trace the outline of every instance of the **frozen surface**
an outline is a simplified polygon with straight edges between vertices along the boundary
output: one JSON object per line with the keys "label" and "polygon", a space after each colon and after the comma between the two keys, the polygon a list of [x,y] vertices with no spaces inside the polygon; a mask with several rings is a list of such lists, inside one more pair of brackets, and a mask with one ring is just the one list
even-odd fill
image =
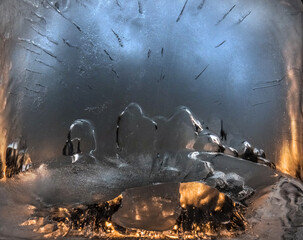
{"label": "frozen surface", "polygon": [[[17,141],[8,146],[5,166],[12,171],[0,183],[1,196],[4,201],[0,208],[1,216],[6,216],[11,209],[23,208],[16,217],[8,216],[1,219],[0,235],[12,237],[38,238],[42,236],[46,238],[73,236],[125,237],[129,236],[138,237],[135,233],[142,230],[147,237],[159,234],[171,237],[188,234],[203,237],[214,234],[218,236],[232,236],[244,231],[246,223],[239,207],[249,205],[254,199],[267,193],[267,188],[278,182],[279,174],[275,169],[275,165],[266,159],[263,150],[255,150],[246,140],[235,148],[229,147],[221,125],[221,137],[209,130],[205,123],[201,123],[187,107],[180,107],[169,119],[161,116],[148,117],[138,104],[132,103],[117,116],[116,141],[117,152],[115,156],[95,157],[97,132],[92,121],[82,119],[75,120],[67,130],[67,140],[62,146],[62,155],[48,161],[36,168],[26,169],[20,172],[19,160],[19,145]],[[18,226],[18,230],[12,234],[9,226]],[[232,200],[238,204],[237,209]],[[29,228],[35,231],[28,233]]]}
{"label": "frozen surface", "polygon": [[[208,237],[213,233],[206,223],[197,221],[202,214],[204,220],[220,224],[226,222],[227,227],[218,231],[220,237],[275,239],[299,239],[302,235],[302,183],[282,174],[275,167],[298,178],[302,177],[302,21],[302,3],[298,0],[277,1],[249,0],[186,0],[182,1],[120,0],[100,1],[42,0],[0,0],[0,169],[0,239],[35,239],[60,237],[114,237],[117,230],[123,236],[159,236],[147,230],[165,230],[165,237],[179,237],[179,229],[197,238],[191,227],[201,223],[202,229],[194,229]],[[230,210],[212,219],[207,218],[225,206],[233,206],[233,202],[242,206],[234,212]],[[229,236],[230,216],[236,221],[235,235]],[[237,221],[243,216],[246,220]]]}
{"label": "frozen surface", "polygon": [[[268,192],[268,188],[277,183],[280,173],[275,170],[275,165],[263,158],[266,153],[253,147],[246,140],[238,146],[238,150],[227,145],[228,139],[221,134],[221,138],[195,117],[187,107],[181,107],[169,118],[159,116],[147,117],[139,105],[132,103],[118,115],[116,131],[116,156],[95,157],[97,132],[92,121],[81,119],[75,120],[67,130],[67,139],[63,147],[62,155],[48,161],[36,168],[27,169],[23,172],[15,171],[0,182],[0,191],[5,201],[0,210],[3,216],[7,215],[9,209],[24,208],[16,217],[2,217],[0,232],[3,236],[34,238],[44,237],[48,238],[69,236],[127,237],[152,236],[157,234],[168,237],[185,236],[207,237],[211,235],[222,236],[233,236],[244,231],[246,225],[241,206],[246,206]],[[6,166],[18,159],[13,153],[6,156]],[[18,230],[11,235],[9,226],[18,226]],[[15,142],[7,148],[19,150]],[[28,234],[28,228],[35,231]],[[145,232],[136,235],[138,230]]]}
{"label": "frozen surface", "polygon": [[[50,169],[41,169],[35,171],[22,173],[0,184],[1,202],[0,212],[2,217],[0,221],[0,234],[3,239],[12,238],[39,239],[43,237],[65,237],[73,240],[72,236],[87,237],[124,237],[155,236],[170,237],[187,235],[196,236],[221,236],[221,238],[235,236],[240,233],[239,238],[252,239],[259,237],[263,239],[275,239],[282,236],[290,238],[301,234],[302,212],[301,206],[303,188],[302,183],[292,179],[283,177],[276,178],[276,182],[272,183],[264,181],[261,187],[251,195],[250,193],[243,199],[238,196],[243,196],[243,191],[253,188],[246,185],[243,178],[233,172],[225,175],[219,172],[210,178],[199,182],[177,183],[166,183],[150,185],[144,175],[136,177],[132,174],[132,179],[123,177],[123,169],[110,174],[115,175],[117,180],[86,177],[75,184],[73,176],[62,168],[60,173],[55,173]],[[236,220],[232,217],[233,211],[227,197],[247,206],[237,210],[245,219],[236,214],[238,227],[232,224],[233,230],[227,225]],[[213,183],[215,178],[220,183],[225,182],[226,186],[213,184],[214,189],[201,184],[200,182],[209,184]],[[110,203],[107,207],[101,203],[116,198]],[[191,231],[192,226],[201,226],[200,230]],[[122,192],[122,202],[121,206],[117,197]],[[91,174],[85,165],[85,173]],[[98,191],[97,195],[93,196],[93,190]],[[254,162],[250,168],[254,169],[256,165]],[[218,190],[224,192],[226,196],[218,192]],[[66,180],[74,181],[73,185]],[[78,178],[82,175],[78,168],[79,173]],[[88,189],[89,185],[92,185],[92,189]],[[166,230],[161,233],[155,231]],[[257,174],[255,178],[261,178]],[[195,180],[199,181],[199,175]],[[225,158],[227,162],[230,157]],[[102,168],[105,172],[109,170]],[[47,177],[49,182],[45,183]],[[129,190],[128,186],[133,186]]]}
{"label": "frozen surface", "polygon": [[[66,135],[66,129],[77,119],[90,119],[95,125],[97,145],[96,156],[111,155],[116,151],[116,128],[117,116],[132,102],[138,103],[148,116],[171,116],[179,106],[186,106],[216,130],[222,120],[225,134],[255,143],[267,152],[268,158],[277,163],[280,158],[281,146],[284,141],[286,150],[294,142],[301,142],[299,124],[301,120],[302,105],[301,82],[302,72],[301,65],[302,26],[301,17],[302,5],[299,0],[277,1],[248,0],[210,1],[159,1],[155,3],[149,0],[117,1],[72,1],[2,0],[0,9],[2,21],[0,27],[1,71],[2,87],[1,100],[4,105],[1,114],[5,138],[8,143],[21,136],[27,141],[28,149],[34,163],[41,163],[61,154],[61,147]],[[296,123],[291,130],[287,127],[291,121]],[[295,89],[292,94],[288,91],[292,85]],[[288,116],[290,108],[295,116]]]}

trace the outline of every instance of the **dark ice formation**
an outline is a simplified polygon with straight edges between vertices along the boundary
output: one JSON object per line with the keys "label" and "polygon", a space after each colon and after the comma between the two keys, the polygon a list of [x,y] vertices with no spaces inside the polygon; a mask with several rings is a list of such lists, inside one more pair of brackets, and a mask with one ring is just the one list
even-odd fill
{"label": "dark ice formation", "polygon": [[276,167],[274,163],[266,159],[266,157],[265,153],[263,149],[259,149],[255,147],[252,146],[249,142],[245,141],[243,141],[235,147],[240,158],[257,163],[259,163],[270,167],[275,169]]}
{"label": "dark ice formation", "polygon": [[[75,154],[73,144],[71,140],[71,132],[69,131],[66,142],[63,148],[63,155],[66,156],[73,156],[71,155]],[[81,153],[80,146],[79,147],[80,143],[80,142],[78,139],[78,144],[77,151],[79,148],[79,152],[78,150],[77,153]]]}
{"label": "dark ice formation", "polygon": [[20,140],[17,140],[8,145],[8,146],[6,150],[5,161],[5,165],[3,164],[1,160],[0,161],[0,179],[4,177],[4,176],[10,178],[14,175],[18,174],[18,173],[27,171],[30,167],[31,169],[32,163],[29,154],[28,154],[26,145],[24,143],[22,144]]}

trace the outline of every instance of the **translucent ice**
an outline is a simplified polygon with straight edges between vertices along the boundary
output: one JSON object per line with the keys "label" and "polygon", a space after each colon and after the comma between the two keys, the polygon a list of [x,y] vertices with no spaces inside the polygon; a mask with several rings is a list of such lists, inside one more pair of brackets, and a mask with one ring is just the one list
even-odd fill
{"label": "translucent ice", "polygon": [[82,119],[77,119],[79,120],[74,121],[72,125],[71,125],[68,133],[66,142],[63,148],[63,155],[70,156],[72,156],[73,162],[75,162],[84,154],[86,154],[93,158],[94,158],[94,153],[97,149],[96,140],[95,130],[93,126],[90,121]]}

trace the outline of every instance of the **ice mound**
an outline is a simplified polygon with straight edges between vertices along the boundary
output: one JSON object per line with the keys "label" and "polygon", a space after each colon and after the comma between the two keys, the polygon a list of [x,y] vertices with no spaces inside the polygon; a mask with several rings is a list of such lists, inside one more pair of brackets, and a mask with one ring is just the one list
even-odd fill
{"label": "ice mound", "polygon": [[185,149],[202,152],[213,152],[222,153],[244,159],[249,161],[256,162],[275,168],[274,164],[265,159],[265,154],[263,150],[252,146],[248,141],[239,142],[233,141],[238,144],[234,147],[227,146],[228,137],[223,128],[222,120],[221,122],[220,137],[211,131],[203,121],[199,121],[190,110],[189,108],[183,106],[179,107],[173,115],[167,118],[162,116],[150,117],[146,116],[140,106],[135,103],[130,103],[120,115],[117,122],[116,141],[120,156],[128,156],[132,154],[145,153],[151,153],[157,156],[167,152],[177,152]]}

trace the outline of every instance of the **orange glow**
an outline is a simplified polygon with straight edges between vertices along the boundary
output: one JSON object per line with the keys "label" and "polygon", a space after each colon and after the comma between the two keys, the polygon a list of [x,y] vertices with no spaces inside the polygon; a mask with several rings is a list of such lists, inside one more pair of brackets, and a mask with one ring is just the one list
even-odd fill
{"label": "orange glow", "polygon": [[[220,211],[226,204],[231,208],[231,203],[228,197],[221,193],[217,190],[199,182],[192,182],[188,183],[179,183],[180,204],[184,205],[186,209],[181,210],[179,217],[176,217],[171,229],[166,231],[150,231],[142,229],[132,228],[125,228],[118,223],[112,220],[112,216],[123,204],[123,194],[111,200],[94,205],[79,205],[78,207],[70,206],[70,208],[62,207],[51,207],[39,209],[32,205],[26,206],[32,213],[30,218],[19,225],[23,227],[29,227],[41,238],[47,238],[52,239],[61,238],[67,236],[70,238],[76,237],[89,238],[97,238],[108,239],[112,238],[119,239],[127,239],[125,238],[139,239],[143,238],[148,239],[208,239],[212,236],[221,236],[229,237],[239,233],[237,227],[224,232],[227,220],[223,220],[222,225],[214,225],[212,218],[214,211]],[[195,211],[197,205],[197,218],[188,217],[187,213],[192,210]],[[173,213],[175,210],[165,210],[163,214],[165,218]],[[188,228],[183,224],[192,220]],[[237,224],[233,218],[230,218],[231,224]],[[206,212],[211,218],[209,219],[203,217]],[[102,216],[95,215],[96,212],[100,212]],[[158,201],[156,197],[152,197],[153,201]],[[199,210],[203,212],[200,218]],[[178,206],[177,212],[180,210]]]}
{"label": "orange glow", "polygon": [[180,186],[179,190],[180,194],[180,201],[181,207],[185,208],[188,205],[192,205],[196,207],[198,207],[208,202],[209,200],[209,196],[207,193],[210,189],[210,187],[198,182],[191,182],[189,183],[181,183]]}
{"label": "orange glow", "polygon": [[[126,238],[171,239],[191,239],[195,239],[199,238],[208,239],[212,236],[218,236],[218,230],[215,230],[211,222],[203,223],[204,224],[193,223],[191,230],[184,230],[176,223],[171,230],[161,232],[153,231],[149,231],[141,229],[127,229],[126,232],[120,232],[110,218],[99,225],[94,225],[96,220],[93,215],[91,221],[92,225],[88,224],[81,225],[81,219],[85,219],[85,217],[82,213],[78,221],[79,227],[74,228],[71,224],[72,218],[71,210],[63,207],[59,208],[51,208],[47,217],[33,217],[19,225],[25,227],[30,225],[34,232],[42,234],[43,237],[51,239],[60,238],[66,236],[72,237],[103,238],[111,238],[122,239]],[[190,183],[181,183],[179,188],[180,196],[180,203],[186,207],[188,205],[200,207],[205,204],[216,201],[215,211],[220,211],[225,203],[226,199],[225,195],[214,189],[208,186],[198,182],[194,182]],[[107,202],[108,206],[121,203],[122,195],[120,195],[114,199]],[[220,236],[231,237],[236,232],[228,231],[220,231]],[[50,221],[53,217],[63,219],[57,222],[52,220]],[[35,210],[37,209],[33,206],[29,206],[30,209]],[[82,209],[86,209],[84,205]]]}
{"label": "orange glow", "polygon": [[6,148],[7,144],[6,137],[6,120],[4,112],[6,108],[7,102],[7,93],[8,95],[7,88],[9,80],[9,74],[12,66],[11,62],[10,64],[0,62],[0,67],[2,64],[3,68],[1,70],[0,68],[1,73],[0,80],[0,156],[2,164],[2,169],[0,169],[3,173],[3,177],[1,180],[5,181],[6,177],[6,163],[5,159],[6,155]]}
{"label": "orange glow", "polygon": [[123,198],[122,194],[120,194],[120,195],[113,199],[108,201],[109,205],[113,205],[119,203]]}
{"label": "orange glow", "polygon": [[27,226],[36,225],[37,224],[37,220],[35,219],[31,219],[26,221],[19,225],[22,226]]}
{"label": "orange glow", "polygon": [[217,205],[215,209],[215,211],[220,211],[225,201],[225,195],[214,189],[202,183],[196,182],[192,182],[188,183],[181,183],[180,186],[179,190],[180,194],[180,201],[181,207],[185,208],[187,205],[191,205],[197,207],[199,207],[208,203],[216,199],[217,197]]}
{"label": "orange glow", "polygon": [[225,201],[225,195],[221,193],[220,192],[219,197],[217,203],[217,205],[215,209],[215,211],[220,211],[222,208]]}
{"label": "orange glow", "polygon": [[[290,35],[290,39],[288,44],[285,49],[284,54],[286,65],[286,73],[285,78],[287,82],[286,83],[288,88],[286,105],[287,111],[286,119],[290,126],[288,127],[290,134],[284,133],[281,151],[280,154],[280,159],[277,168],[281,171],[290,175],[301,178],[303,175],[301,164],[302,166],[302,159],[303,151],[302,147],[303,143],[303,138],[302,117],[300,114],[300,93],[302,90],[300,84],[300,77],[301,79],[299,68],[300,67],[296,68],[296,66],[300,66],[302,61],[300,53],[298,51],[299,47],[295,44],[296,42],[296,36]],[[294,37],[293,41],[290,40]]]}

